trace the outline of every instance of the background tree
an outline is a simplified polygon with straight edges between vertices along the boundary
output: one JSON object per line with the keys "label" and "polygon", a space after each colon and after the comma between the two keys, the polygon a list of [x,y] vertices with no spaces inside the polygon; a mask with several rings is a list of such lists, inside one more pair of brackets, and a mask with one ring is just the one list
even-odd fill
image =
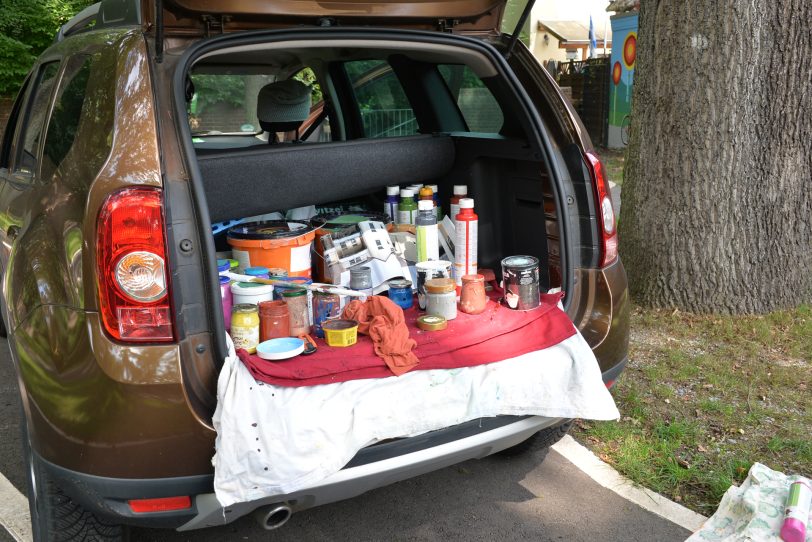
{"label": "background tree", "polygon": [[85,7],[93,3],[93,0],[3,0],[0,6],[0,96],[10,96],[16,93],[38,55],[51,44],[60,26]]}
{"label": "background tree", "polygon": [[812,46],[812,3],[807,0],[776,0],[764,3],[747,0],[643,0],[641,4],[631,140],[624,177],[622,214],[620,222],[621,251],[628,271],[633,298],[647,306],[675,307],[696,312],[759,313],[809,302],[812,295]]}

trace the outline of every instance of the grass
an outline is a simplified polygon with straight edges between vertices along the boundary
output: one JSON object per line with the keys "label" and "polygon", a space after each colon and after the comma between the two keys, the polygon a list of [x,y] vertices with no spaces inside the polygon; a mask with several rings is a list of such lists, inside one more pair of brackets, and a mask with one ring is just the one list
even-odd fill
{"label": "grass", "polygon": [[712,514],[729,485],[742,482],[754,461],[787,473],[812,474],[812,393],[812,308],[806,306],[763,316],[698,316],[669,311],[637,309],[633,311],[629,364],[613,392],[623,418],[618,422],[578,421],[572,434],[627,477],[705,515]]}

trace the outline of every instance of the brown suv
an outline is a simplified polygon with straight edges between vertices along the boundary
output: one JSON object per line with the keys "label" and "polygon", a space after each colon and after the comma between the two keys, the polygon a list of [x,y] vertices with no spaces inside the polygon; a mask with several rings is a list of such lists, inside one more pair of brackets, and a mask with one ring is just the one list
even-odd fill
{"label": "brown suv", "polygon": [[[221,508],[212,494],[216,376],[227,352],[215,258],[221,240],[211,225],[309,204],[325,209],[351,201],[380,207],[385,185],[432,181],[447,199],[454,184],[467,184],[478,200],[480,266],[496,269],[503,254],[529,254],[540,258],[543,286],[565,291],[564,307],[596,355],[608,387],[626,364],[629,310],[625,272],[617,254],[615,222],[605,174],[580,121],[555,84],[519,40],[499,30],[504,0],[359,2],[343,1],[104,0],[73,18],[36,62],[14,105],[0,150],[0,257],[3,271],[2,310],[22,397],[32,519],[36,539],[117,539],[128,525],[191,529],[228,522],[263,506],[266,527],[277,527],[294,511],[360,494],[369,489],[457,462],[516,447],[535,435],[536,445],[547,446],[569,428],[567,419],[505,416],[476,420],[415,438],[390,441],[363,449],[345,468],[341,480],[289,496]],[[256,118],[257,92],[264,83],[308,76],[321,92],[297,144],[271,145]],[[120,271],[125,257],[151,262],[151,274],[122,282]]]}

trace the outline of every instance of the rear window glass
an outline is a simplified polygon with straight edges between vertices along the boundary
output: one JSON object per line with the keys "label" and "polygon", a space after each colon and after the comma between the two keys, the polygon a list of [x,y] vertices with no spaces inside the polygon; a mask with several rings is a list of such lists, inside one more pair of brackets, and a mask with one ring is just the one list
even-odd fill
{"label": "rear window glass", "polygon": [[365,137],[378,138],[414,135],[418,133],[418,127],[413,110],[399,81],[388,63],[382,60],[365,60],[345,63],[345,68],[350,80],[360,111]]}
{"label": "rear window glass", "polygon": [[22,142],[16,167],[19,171],[32,174],[36,172],[38,161],[38,149],[41,138],[43,126],[48,108],[50,95],[55,81],[59,66],[58,62],[53,62],[43,66],[40,72],[36,83],[32,90],[32,96],[23,126]]}
{"label": "rear window glass", "polygon": [[499,133],[504,123],[503,113],[496,99],[481,79],[468,66],[447,64],[437,66],[460,110],[470,131],[488,133]]}
{"label": "rear window glass", "polygon": [[271,75],[248,75],[192,74],[191,79],[195,91],[188,105],[187,110],[190,126],[193,133],[257,133],[261,132],[257,115],[257,97],[261,88],[276,79]]}

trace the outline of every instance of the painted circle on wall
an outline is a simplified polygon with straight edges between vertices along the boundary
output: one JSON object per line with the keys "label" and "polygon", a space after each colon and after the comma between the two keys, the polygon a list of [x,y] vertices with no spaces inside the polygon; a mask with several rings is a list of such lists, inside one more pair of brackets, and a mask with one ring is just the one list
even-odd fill
{"label": "painted circle on wall", "polygon": [[625,37],[622,53],[623,61],[628,69],[633,69],[636,57],[637,39],[637,32],[631,32]]}
{"label": "painted circle on wall", "polygon": [[613,66],[612,71],[612,79],[615,85],[618,85],[621,79],[622,71],[622,67],[619,61],[616,61]]}

